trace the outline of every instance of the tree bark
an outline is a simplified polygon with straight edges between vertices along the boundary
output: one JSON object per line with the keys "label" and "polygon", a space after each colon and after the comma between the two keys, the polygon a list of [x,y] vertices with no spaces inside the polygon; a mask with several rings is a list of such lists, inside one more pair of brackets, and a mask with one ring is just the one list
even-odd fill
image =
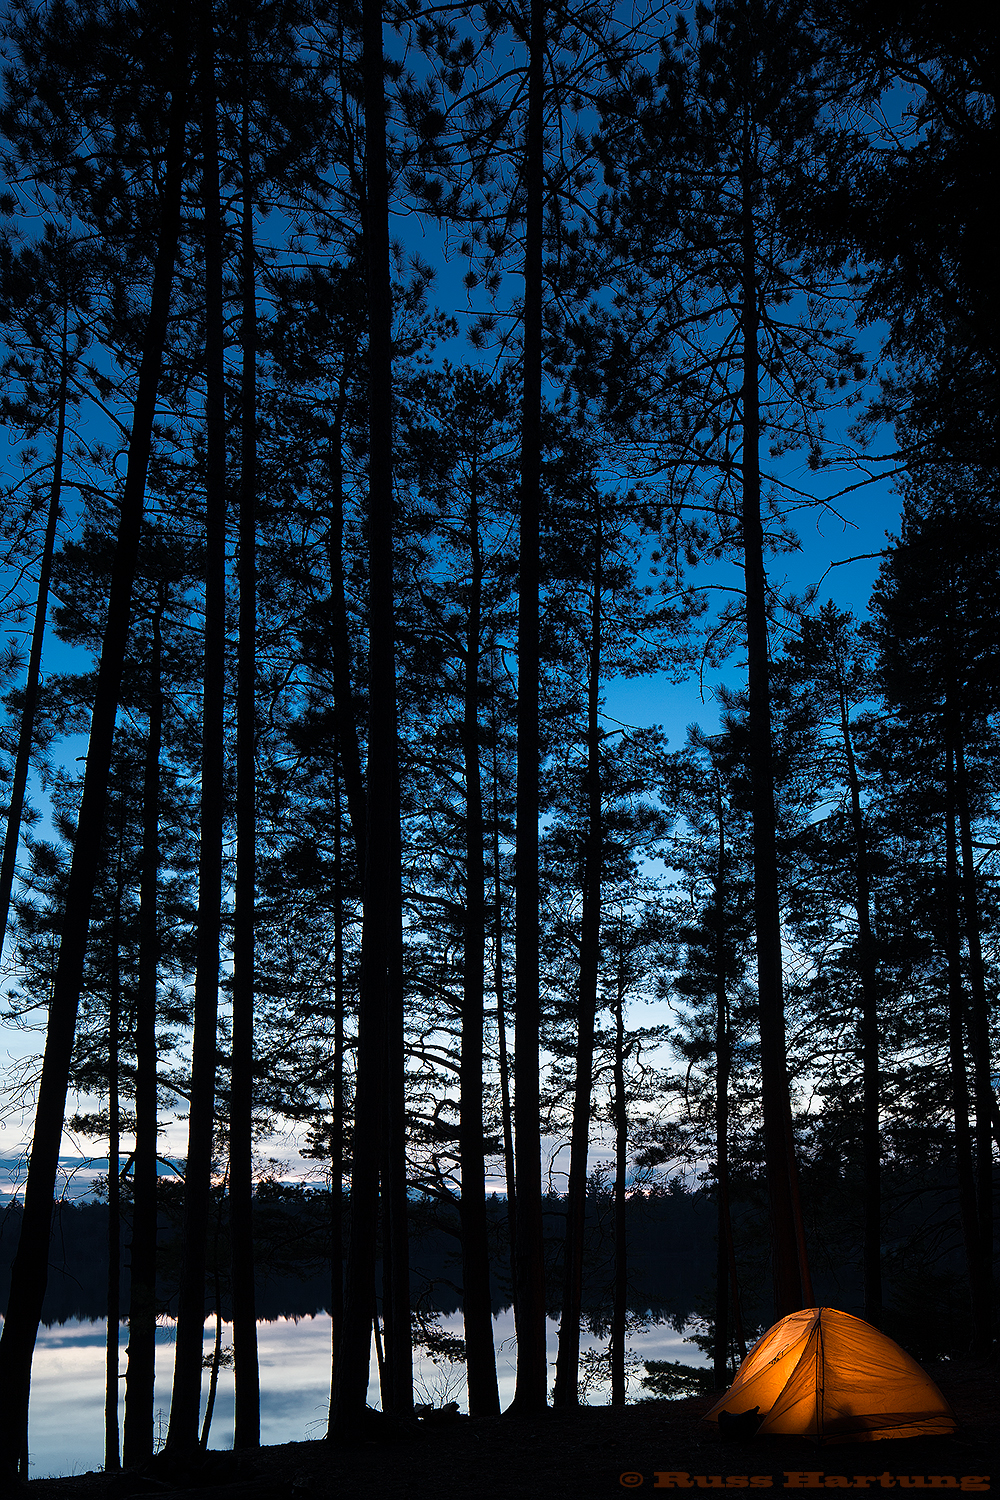
{"label": "tree bark", "polygon": [[992,1273],[994,1238],[993,1211],[993,1158],[992,1111],[995,1100],[992,1091],[988,1009],[981,938],[979,903],[973,851],[969,790],[963,740],[964,735],[959,716],[955,747],[955,793],[959,824],[965,929],[969,958],[969,978],[972,1004],[969,1019],[969,1037],[973,1062],[976,1165],[975,1180],[979,1234],[979,1254],[982,1266],[981,1319],[975,1323],[971,1353],[987,1356],[993,1348],[994,1298]]}
{"label": "tree bark", "polygon": [[743,454],[742,469],[742,527],[745,571],[754,888],[766,1173],[770,1205],[773,1290],[776,1318],[812,1303],[801,1224],[797,1222],[797,1199],[785,1041],[779,904],[778,898],[767,625],[759,455],[761,432],[759,404],[759,312],[756,276],[756,235],[754,219],[754,186],[758,170],[751,147],[749,118],[744,139],[742,182],[742,306],[743,370],[742,403]]}
{"label": "tree bark", "polygon": [[948,974],[948,1027],[959,1209],[969,1280],[974,1349],[978,1344],[978,1329],[989,1326],[990,1297],[988,1291],[989,1269],[984,1263],[978,1213],[969,1116],[969,1097],[963,1034],[964,1002],[961,968],[961,897],[956,844],[955,758],[950,708],[946,707],[945,754],[946,787],[945,812],[946,867],[945,886],[946,910],[946,951]]}
{"label": "tree bark", "polygon": [[376,1364],[380,1395],[384,1411],[389,1397],[384,1346],[381,1330],[377,1300],[373,1310],[372,1325],[376,1357]]}
{"label": "tree bark", "polygon": [[615,1000],[615,1045],[613,1069],[616,1170],[614,1190],[614,1279],[610,1347],[611,1385],[611,1406],[624,1406],[626,1397],[625,1353],[627,1314],[627,1245],[626,1206],[628,1126],[624,1071],[624,978],[620,970]]}
{"label": "tree bark", "polygon": [[331,1399],[341,1349],[344,1317],[343,1234],[344,1206],[343,1184],[344,1166],[344,991],[342,817],[338,734],[335,750],[334,815],[334,1025],[333,1112],[331,1144]]}
{"label": "tree bark", "polygon": [[157,899],[159,845],[160,759],[163,717],[161,620],[166,605],[162,597],[152,617],[149,723],[144,766],[139,926],[139,967],[135,1030],[136,1069],[135,1082],[136,1131],[133,1170],[133,1210],[130,1267],[129,1328],[126,1377],[126,1402],[123,1436],[123,1460],[126,1467],[138,1466],[153,1455],[156,1305],[157,1203],[157,1064],[156,1019],[158,948]]}
{"label": "tree bark", "polygon": [[103,831],[115,721],[129,631],[129,620],[160,372],[166,334],[179,224],[186,115],[187,4],[182,0],[175,11],[173,96],[170,104],[162,207],[149,317],[143,349],[106,622],[93,709],[84,784],[65,905],[61,943],[51,1002],[19,1242],[11,1273],[11,1290],[0,1346],[0,1384],[6,1395],[0,1406],[0,1483],[14,1481],[21,1459],[27,1464],[27,1423],[31,1362],[46,1284],[53,1197],[92,900]]}
{"label": "tree bark", "polygon": [[494,680],[492,727],[492,850],[494,885],[494,928],[493,939],[494,955],[493,968],[496,1003],[498,1046],[498,1065],[501,1096],[502,1130],[504,1150],[505,1180],[512,1304],[516,1323],[517,1299],[516,1264],[516,1200],[513,1131],[510,1091],[510,1067],[507,1046],[507,1031],[503,945],[503,922],[500,850],[499,772],[497,754],[499,729],[495,709],[496,700]]}
{"label": "tree bark", "polygon": [[359,882],[364,890],[367,825],[367,804],[358,739],[358,717],[351,679],[351,658],[343,559],[344,498],[343,493],[342,430],[347,394],[347,371],[342,374],[330,447],[331,512],[327,551],[329,564],[334,708],[336,721],[334,760],[335,848],[334,867],[334,999],[335,1015],[332,1142],[331,1147],[331,1396],[328,1427],[333,1430],[338,1369],[343,1343],[345,1294],[343,1243],[344,1211],[344,1013],[345,1007],[343,929],[344,914],[343,895],[344,883],[342,853],[343,819],[341,777],[346,791]]}
{"label": "tree bark", "polygon": [[119,1338],[121,1295],[121,1227],[119,1053],[121,1021],[121,978],[119,952],[121,919],[122,873],[122,847],[124,839],[124,807],[120,825],[109,985],[108,1035],[109,1123],[108,1204],[107,1246],[108,1250],[105,1415],[105,1472],[117,1472],[121,1466],[119,1415]]}
{"label": "tree bark", "polygon": [[367,816],[366,798],[358,739],[358,717],[351,677],[351,654],[343,560],[344,497],[343,492],[342,427],[347,394],[347,374],[343,372],[330,445],[331,515],[327,548],[330,577],[331,647],[334,704],[339,755],[355,847],[359,880],[364,886],[365,847]]}
{"label": "tree bark", "polygon": [[215,1336],[211,1362],[209,1386],[201,1429],[200,1444],[202,1451],[207,1450],[217,1394],[219,1372],[222,1356],[222,1317],[218,1294],[218,1285],[219,1279],[217,1269],[215,1276],[217,1295],[215,1314]]}
{"label": "tree bark", "polygon": [[593,1077],[594,1028],[597,1007],[600,949],[603,832],[602,815],[601,737],[599,716],[602,632],[603,543],[599,497],[595,497],[594,573],[591,606],[588,676],[587,762],[585,781],[588,809],[584,855],[575,1086],[571,1137],[564,1261],[564,1292],[552,1405],[562,1408],[579,1405],[578,1385],[590,1113]]}
{"label": "tree bark", "polygon": [[68,376],[68,307],[64,300],[61,336],[61,356],[57,424],[53,463],[53,479],[51,485],[23,704],[17,744],[0,873],[0,957],[5,943],[32,745],[53,557],[60,510],[65,437]]}
{"label": "tree bark", "polygon": [[717,1227],[716,1307],[714,1372],[717,1388],[728,1385],[729,1325],[732,1318],[738,1346],[745,1357],[745,1344],[740,1307],[731,1219],[729,1152],[729,1092],[732,1058],[726,966],[726,852],[721,777],[716,769],[716,817],[718,837],[718,855],[715,881],[716,1085]]}
{"label": "tree bark", "polygon": [[202,202],[205,243],[206,366],[206,567],[199,871],[190,1108],[184,1203],[184,1236],[179,1280],[174,1372],[167,1449],[191,1454],[198,1449],[205,1310],[207,1240],[211,1195],[221,923],[224,786],[225,608],[226,603],[225,514],[224,314],[222,280],[222,216],[220,202],[212,8],[207,4],[200,15],[200,59],[202,110]]}
{"label": "tree bark", "polygon": [[[386,452],[381,471],[378,520],[373,512],[371,525],[383,528],[379,566],[383,578],[386,639],[380,651],[380,737],[384,736],[389,801],[385,813],[385,844],[388,866],[380,875],[384,913],[386,977],[386,1090],[385,1094],[386,1208],[383,1254],[386,1273],[383,1318],[391,1413],[404,1419],[413,1413],[412,1329],[411,1324],[408,1223],[405,1015],[403,988],[402,886],[399,769],[396,691],[393,569],[395,532],[393,494],[391,399],[392,375],[391,296],[389,280],[389,205],[383,105],[380,111],[380,171],[368,188],[369,231],[377,218],[378,263],[383,282],[374,355],[382,368],[378,384],[388,391],[385,440]],[[382,784],[373,780],[369,757],[369,786]]]}
{"label": "tree bark", "polygon": [[[257,330],[249,112],[249,88],[243,100],[241,131],[242,213],[242,291],[241,474],[239,508],[239,594],[237,684],[236,809],[237,854],[233,943],[232,1043],[229,1162],[230,1226],[235,1393],[234,1448],[258,1448],[260,1443],[260,1383],[257,1345],[253,1221],[252,1128],[254,1048],[256,821],[256,505],[257,465],[256,356]],[[246,70],[251,67],[247,41]]]}
{"label": "tree bark", "polygon": [[859,972],[862,996],[861,1015],[863,1092],[862,1146],[864,1181],[864,1233],[863,1252],[864,1318],[876,1327],[881,1327],[883,1303],[881,1261],[881,1147],[879,1113],[880,1094],[878,1013],[875,947],[870,915],[871,901],[867,840],[844,681],[838,664],[838,686],[841,735],[845,754],[855,852],[855,907],[858,924]]}
{"label": "tree bark", "polygon": [[384,1143],[390,1175],[387,1255],[392,1299],[389,1361],[392,1407],[399,1414],[412,1409],[412,1357],[410,1340],[405,1167],[405,1119],[402,1096],[401,881],[394,637],[391,300],[381,6],[373,0],[364,0],[362,17],[366,187],[365,232],[368,267],[369,354],[369,719],[367,824],[354,1142],[343,1336],[332,1407],[331,1436],[351,1433],[366,1404],[372,1333],[380,1172]]}
{"label": "tree bark", "polygon": [[471,568],[465,653],[462,739],[466,789],[465,856],[466,877],[460,1072],[460,1213],[462,1238],[463,1308],[469,1407],[469,1416],[500,1415],[493,1327],[486,1206],[483,1088],[484,981],[485,962],[485,888],[484,829],[480,759],[479,684],[483,565],[479,517],[478,479],[474,454],[469,504]]}
{"label": "tree bark", "polygon": [[516,971],[514,1128],[517,1208],[515,1249],[517,1354],[515,1396],[509,1411],[531,1416],[547,1409],[546,1317],[542,1220],[539,1053],[540,1018],[539,937],[539,653],[542,270],[543,199],[543,60],[545,33],[545,0],[531,0],[525,181],[527,197],[525,261],[523,406],[522,410],[518,622],[515,965]]}
{"label": "tree bark", "polygon": [[216,1207],[215,1227],[212,1262],[213,1292],[215,1323],[214,1345],[210,1363],[210,1380],[199,1442],[199,1447],[203,1452],[207,1450],[217,1392],[219,1371],[222,1361],[222,1308],[219,1248],[223,1206],[226,1184],[222,1183]]}

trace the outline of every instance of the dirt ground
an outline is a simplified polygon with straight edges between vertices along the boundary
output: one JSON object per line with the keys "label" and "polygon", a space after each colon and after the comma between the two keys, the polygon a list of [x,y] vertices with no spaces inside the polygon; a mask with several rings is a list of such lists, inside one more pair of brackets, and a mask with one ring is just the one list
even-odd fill
{"label": "dirt ground", "polygon": [[698,1420],[715,1398],[644,1402],[622,1408],[583,1407],[572,1413],[549,1412],[538,1421],[512,1418],[415,1421],[408,1427],[393,1427],[376,1413],[348,1446],[314,1442],[269,1447],[252,1456],[211,1452],[199,1469],[170,1469],[156,1459],[146,1473],[107,1477],[103,1473],[32,1481],[22,1493],[30,1500],[122,1500],[135,1496],[174,1498],[184,1494],[202,1500],[424,1500],[596,1500],[612,1500],[625,1490],[724,1489],[735,1495],[759,1494],[762,1488],[952,1489],[964,1492],[1000,1494],[1000,1366],[952,1361],[927,1367],[953,1406],[960,1428],[953,1437],[820,1446],[795,1439],[759,1439],[727,1444]]}

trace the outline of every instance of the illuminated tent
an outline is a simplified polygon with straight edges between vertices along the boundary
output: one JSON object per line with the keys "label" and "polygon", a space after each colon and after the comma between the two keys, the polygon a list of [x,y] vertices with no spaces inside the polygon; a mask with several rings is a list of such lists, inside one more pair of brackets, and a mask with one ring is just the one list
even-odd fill
{"label": "illuminated tent", "polygon": [[717,1425],[721,1409],[735,1415],[759,1406],[762,1419],[756,1435],[798,1435],[823,1443],[856,1442],[934,1434],[949,1435],[957,1425],[947,1401],[925,1371],[891,1339],[861,1319],[832,1308],[810,1308],[786,1316],[761,1337],[748,1354],[727,1394],[703,1419]]}

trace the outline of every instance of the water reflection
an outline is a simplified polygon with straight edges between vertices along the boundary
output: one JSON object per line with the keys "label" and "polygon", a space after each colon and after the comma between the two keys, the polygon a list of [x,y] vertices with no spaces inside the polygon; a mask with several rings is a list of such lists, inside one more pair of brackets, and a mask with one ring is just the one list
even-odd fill
{"label": "water reflection", "polygon": [[[84,1473],[104,1466],[104,1424],[105,1322],[73,1320],[39,1330],[32,1376],[29,1433],[32,1478]],[[267,1444],[316,1439],[325,1431],[329,1399],[331,1330],[328,1314],[283,1318],[258,1324],[261,1388],[261,1442]],[[416,1399],[435,1402],[455,1400],[467,1411],[463,1369],[417,1357],[414,1370]],[[689,1363],[703,1363],[702,1357],[667,1323],[652,1326],[631,1345],[642,1359],[682,1359]],[[513,1399],[515,1375],[514,1325],[510,1308],[493,1318],[501,1401],[504,1408]],[[165,1436],[173,1363],[173,1324],[165,1322],[157,1331],[155,1406],[161,1436]],[[221,1369],[209,1445],[221,1449],[232,1447],[234,1398],[232,1369]],[[547,1325],[550,1371],[554,1374],[558,1324],[550,1320]],[[460,1311],[441,1317],[442,1328],[453,1334],[463,1334]],[[380,1403],[374,1355],[367,1401],[375,1407]],[[214,1318],[205,1324],[205,1354],[211,1355],[215,1336]],[[124,1374],[128,1329],[122,1326],[119,1341],[120,1372]],[[588,1395],[592,1405],[608,1400],[607,1389],[598,1385]],[[602,1347],[602,1341],[584,1332],[580,1351]],[[223,1324],[223,1343],[232,1344],[231,1326]],[[124,1379],[119,1382],[123,1421]],[[208,1386],[207,1371],[203,1389],[203,1409]]]}

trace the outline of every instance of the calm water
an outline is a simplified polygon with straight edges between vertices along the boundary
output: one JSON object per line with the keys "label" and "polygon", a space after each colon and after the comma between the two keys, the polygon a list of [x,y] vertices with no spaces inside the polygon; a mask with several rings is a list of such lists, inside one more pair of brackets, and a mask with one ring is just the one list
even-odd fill
{"label": "calm water", "polygon": [[[80,1473],[103,1467],[105,1322],[72,1321],[39,1331],[32,1376],[29,1439],[32,1478]],[[258,1323],[261,1388],[261,1442],[268,1445],[321,1437],[326,1427],[330,1382],[330,1321],[327,1315]],[[462,1369],[415,1361],[415,1399],[439,1403],[457,1399],[462,1410],[467,1409]],[[700,1354],[666,1323],[651,1327],[632,1347],[643,1359],[681,1359],[688,1363],[704,1363]],[[515,1360],[513,1317],[510,1309],[494,1318],[501,1403],[506,1407],[514,1394]],[[221,1369],[209,1447],[231,1448],[233,1437],[233,1371]],[[167,1324],[158,1331],[155,1404],[164,1436],[169,1407],[174,1328]],[[548,1322],[549,1358],[553,1374],[558,1325]],[[446,1330],[462,1335],[460,1312],[440,1319]],[[373,1407],[380,1402],[374,1356],[368,1398]],[[609,1398],[606,1388],[597,1386],[587,1396],[591,1404],[602,1404]],[[210,1354],[214,1345],[214,1319],[205,1328],[205,1353]],[[120,1371],[124,1374],[127,1328],[120,1329]],[[599,1348],[603,1342],[585,1333],[580,1343],[583,1350]],[[231,1328],[224,1324],[223,1344],[231,1345]],[[123,1417],[124,1379],[120,1383]],[[206,1371],[203,1395],[207,1395],[208,1375]],[[635,1389],[643,1371],[635,1376]]]}

